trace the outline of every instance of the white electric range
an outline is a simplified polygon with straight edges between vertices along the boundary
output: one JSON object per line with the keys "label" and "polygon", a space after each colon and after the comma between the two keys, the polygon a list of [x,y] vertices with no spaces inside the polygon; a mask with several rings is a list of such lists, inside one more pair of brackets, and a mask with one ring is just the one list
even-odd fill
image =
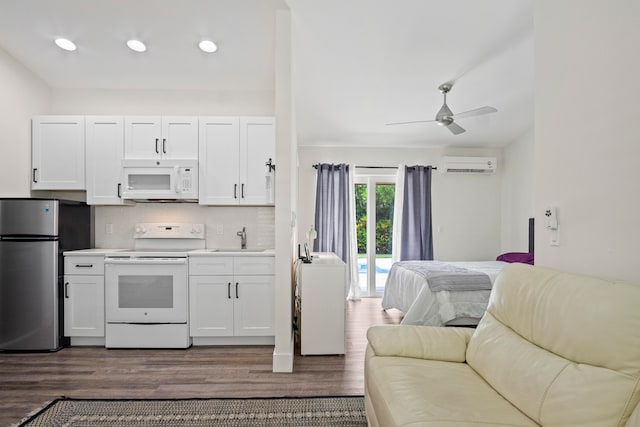
{"label": "white electric range", "polygon": [[110,253],[105,258],[105,316],[106,320],[105,343],[107,348],[188,348],[191,344],[189,333],[187,253],[192,250],[205,248],[205,224],[151,223],[135,225],[133,249]]}

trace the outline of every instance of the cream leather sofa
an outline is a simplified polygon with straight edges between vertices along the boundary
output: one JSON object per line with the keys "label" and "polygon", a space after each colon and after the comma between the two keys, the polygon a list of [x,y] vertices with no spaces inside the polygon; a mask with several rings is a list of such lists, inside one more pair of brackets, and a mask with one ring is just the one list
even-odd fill
{"label": "cream leather sofa", "polygon": [[365,364],[365,405],[370,426],[566,426],[585,427],[608,426],[640,426],[640,286],[618,283],[521,264],[511,264],[504,269],[495,282],[486,313],[475,330],[468,328],[391,325],[371,327],[368,332],[369,343]]}

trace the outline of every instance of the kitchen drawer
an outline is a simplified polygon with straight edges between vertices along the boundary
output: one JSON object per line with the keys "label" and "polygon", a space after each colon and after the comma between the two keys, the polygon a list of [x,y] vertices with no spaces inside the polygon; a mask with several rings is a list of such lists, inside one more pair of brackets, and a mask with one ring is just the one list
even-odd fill
{"label": "kitchen drawer", "polygon": [[206,256],[198,256],[196,257],[189,257],[189,275],[233,275],[233,263],[234,257]]}
{"label": "kitchen drawer", "polygon": [[66,256],[64,259],[64,271],[65,275],[104,275],[104,256]]}
{"label": "kitchen drawer", "polygon": [[275,274],[275,266],[274,257],[266,257],[248,256],[244,257],[240,256],[238,257],[234,257],[234,274],[239,275],[271,275]]}

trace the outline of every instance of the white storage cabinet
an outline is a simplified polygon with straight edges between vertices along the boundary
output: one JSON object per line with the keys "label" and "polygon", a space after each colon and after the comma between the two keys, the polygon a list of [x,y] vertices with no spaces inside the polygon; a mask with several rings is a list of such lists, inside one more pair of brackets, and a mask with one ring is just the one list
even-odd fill
{"label": "white storage cabinet", "polygon": [[312,263],[306,264],[300,261],[297,267],[296,312],[299,330],[302,355],[341,354],[345,354],[346,350],[345,318],[346,282],[346,264],[336,255],[332,253],[314,253]]}
{"label": "white storage cabinet", "polygon": [[270,256],[204,256],[189,256],[190,334],[193,338],[194,345],[225,344],[272,344],[274,340],[274,268],[274,258]]}
{"label": "white storage cabinet", "polygon": [[34,116],[32,120],[32,182],[31,189],[36,190],[85,190],[85,127],[84,116]]}
{"label": "white storage cabinet", "polygon": [[85,116],[86,132],[86,200],[89,205],[115,205],[130,204],[132,203],[122,199],[122,164],[124,149],[124,118],[120,116]]}
{"label": "white storage cabinet", "polygon": [[104,277],[104,255],[86,256],[80,256],[66,255],[64,259],[64,334],[71,338],[71,345],[104,345],[105,326]]}
{"label": "white storage cabinet", "polygon": [[186,116],[124,116],[124,159],[198,159],[198,117]]}
{"label": "white storage cabinet", "polygon": [[275,119],[271,117],[199,117],[199,124],[199,191],[199,203],[207,205],[272,205],[274,201],[275,172],[266,165],[270,159],[275,166]]}

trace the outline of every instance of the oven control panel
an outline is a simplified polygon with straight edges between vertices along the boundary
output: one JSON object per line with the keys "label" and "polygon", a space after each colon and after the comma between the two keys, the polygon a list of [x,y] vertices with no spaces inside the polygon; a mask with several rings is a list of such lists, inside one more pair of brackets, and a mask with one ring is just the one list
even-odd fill
{"label": "oven control panel", "polygon": [[134,239],[205,239],[205,228],[204,224],[178,223],[141,223],[135,224],[134,231]]}

